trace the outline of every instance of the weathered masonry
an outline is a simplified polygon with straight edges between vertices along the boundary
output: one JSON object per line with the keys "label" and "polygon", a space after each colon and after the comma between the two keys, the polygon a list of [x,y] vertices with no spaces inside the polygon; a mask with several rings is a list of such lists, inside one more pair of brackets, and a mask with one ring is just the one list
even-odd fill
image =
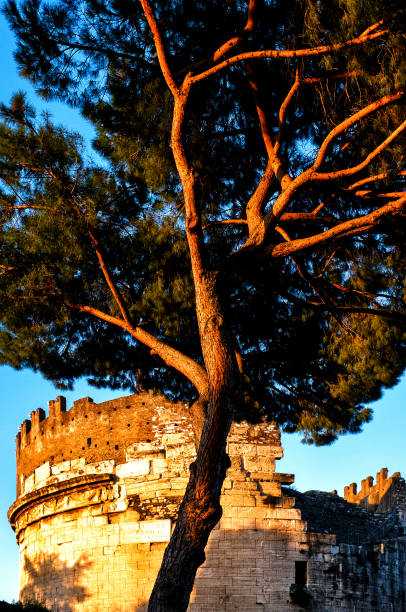
{"label": "weathered masonry", "polygon": [[[40,408],[23,424],[17,438],[17,499],[9,511],[9,520],[16,533],[20,551],[20,599],[39,599],[55,612],[144,612],[188,478],[188,468],[195,455],[195,438],[187,407],[153,394],[139,394],[95,405],[90,397],[77,401],[69,411],[62,396],[49,403],[49,416]],[[390,483],[382,470],[376,488],[383,492],[362,505],[362,498],[353,499],[347,496],[357,494],[353,484],[346,494],[348,502],[334,494],[315,492],[302,494],[289,487],[294,475],[275,473],[275,460],[282,457],[279,429],[272,423],[256,425],[234,424],[227,443],[231,464],[222,493],[223,518],[209,539],[206,561],[198,573],[189,608],[192,612],[317,610],[406,612],[405,481],[396,473]],[[374,495],[372,481],[362,490]]]}

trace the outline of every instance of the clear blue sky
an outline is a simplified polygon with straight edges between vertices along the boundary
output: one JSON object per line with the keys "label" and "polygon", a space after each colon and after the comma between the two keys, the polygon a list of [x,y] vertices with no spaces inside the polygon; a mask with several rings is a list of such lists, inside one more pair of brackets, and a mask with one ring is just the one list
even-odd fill
{"label": "clear blue sky", "polygon": [[[285,457],[277,463],[277,471],[296,473],[296,485],[299,490],[319,489],[324,490],[337,489],[341,494],[344,486],[354,481],[359,483],[361,479],[369,475],[374,476],[381,467],[387,467],[390,473],[400,470],[404,476],[406,472],[405,434],[406,428],[406,376],[396,389],[388,391],[382,399],[373,405],[375,416],[373,422],[365,427],[364,432],[355,436],[345,436],[332,446],[321,448],[309,447],[301,444],[298,436],[283,435]],[[15,499],[15,438],[19,425],[38,407],[47,408],[47,401],[62,393],[39,375],[28,371],[16,371],[4,366],[0,369],[0,416],[2,425],[0,429],[0,462],[2,475],[0,482],[0,598],[10,601],[18,598],[18,555],[14,535],[7,521],[6,514],[9,507]],[[13,92],[20,90],[27,91],[37,107],[48,108],[59,122],[86,135],[87,139],[91,139],[92,133],[90,126],[75,112],[59,104],[54,103],[45,105],[44,101],[36,99],[31,86],[19,78],[12,57],[13,40],[4,19],[0,16],[0,56],[2,64],[0,88],[0,101],[8,102]],[[97,390],[88,386],[85,381],[79,381],[73,392],[65,393],[70,408],[74,400],[88,395],[99,402],[126,394],[107,390]]]}

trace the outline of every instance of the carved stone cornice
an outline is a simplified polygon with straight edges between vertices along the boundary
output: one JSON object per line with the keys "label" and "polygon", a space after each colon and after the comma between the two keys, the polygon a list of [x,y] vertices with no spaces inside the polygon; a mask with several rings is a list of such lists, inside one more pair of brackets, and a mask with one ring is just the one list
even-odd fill
{"label": "carved stone cornice", "polygon": [[[83,475],[44,486],[17,499],[11,506],[8,511],[8,519],[14,531],[18,531],[17,523],[22,515],[37,506],[52,501],[54,504],[54,510],[46,513],[48,515],[54,514],[68,509],[66,502],[61,508],[57,501],[71,496],[76,493],[81,494],[104,485],[113,484],[117,480],[116,476],[110,473],[101,473],[99,474],[89,474]],[[32,522],[43,517],[39,516],[28,522]],[[105,501],[101,499],[94,502],[101,501]],[[85,502],[89,503],[88,498]]]}

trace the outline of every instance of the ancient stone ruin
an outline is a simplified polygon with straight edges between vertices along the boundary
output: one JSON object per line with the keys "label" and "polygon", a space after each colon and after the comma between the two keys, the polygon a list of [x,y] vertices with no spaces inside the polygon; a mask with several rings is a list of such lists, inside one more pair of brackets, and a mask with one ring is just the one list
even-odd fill
{"label": "ancient stone ruin", "polygon": [[[42,601],[54,612],[146,612],[148,598],[173,526],[188,478],[188,469],[195,456],[195,438],[187,406],[153,394],[140,394],[96,404],[88,397],[76,402],[68,412],[63,396],[49,403],[49,416],[40,408],[23,423],[17,438],[17,499],[9,511],[9,519],[17,537],[20,553],[20,596],[23,601],[34,599]],[[189,608],[191,612],[316,610],[321,611],[406,611],[405,481],[396,473],[389,480],[385,471],[380,472],[375,488],[367,478],[360,497],[353,485],[346,489],[345,500],[334,494],[318,492],[300,493],[291,488],[294,476],[275,472],[275,461],[283,455],[278,428],[272,422],[256,425],[234,424],[227,443],[231,464],[222,492],[223,517],[209,539],[205,564],[199,569]]]}

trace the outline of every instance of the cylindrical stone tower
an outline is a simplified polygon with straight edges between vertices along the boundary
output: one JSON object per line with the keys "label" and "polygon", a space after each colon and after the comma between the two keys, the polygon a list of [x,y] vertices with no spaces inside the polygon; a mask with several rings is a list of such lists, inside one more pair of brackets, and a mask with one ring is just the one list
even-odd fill
{"label": "cylindrical stone tower", "polygon": [[[166,547],[189,476],[188,469],[196,453],[194,434],[187,405],[170,403],[164,396],[140,394],[98,404],[87,398],[77,401],[68,412],[63,396],[49,403],[49,417],[41,408],[31,414],[31,420],[24,421],[17,439],[17,499],[9,511],[9,520],[16,533],[20,551],[20,598],[41,600],[55,612],[131,612],[144,610]],[[290,586],[295,580],[295,560],[301,559],[297,544],[304,529],[299,510],[293,508],[293,498],[281,497],[281,482],[292,483],[293,476],[275,473],[275,459],[282,457],[279,429],[273,424],[250,425],[243,423],[233,425],[228,444],[231,465],[222,493],[223,518],[209,540],[206,563],[199,570],[189,610],[265,610],[272,601],[286,604]],[[278,565],[278,587],[269,587],[275,577],[273,571],[266,572],[274,555],[276,539],[283,545],[291,541],[288,551],[289,562]]]}

